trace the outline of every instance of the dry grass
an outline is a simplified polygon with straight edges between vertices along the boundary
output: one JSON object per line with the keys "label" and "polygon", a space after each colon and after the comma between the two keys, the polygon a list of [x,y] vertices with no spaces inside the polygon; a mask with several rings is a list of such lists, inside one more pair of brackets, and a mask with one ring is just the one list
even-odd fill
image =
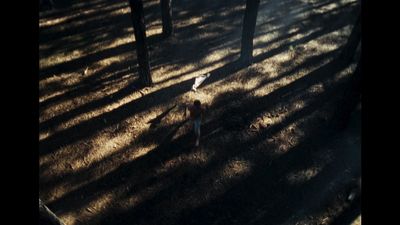
{"label": "dry grass", "polygon": [[[43,37],[68,31],[68,35],[41,41],[39,45],[41,56],[39,63],[41,72],[39,85],[40,123],[49,125],[40,128],[39,141],[43,142],[58,134],[85,123],[91,124],[95,119],[103,124],[76,141],[51,145],[48,154],[41,154],[39,159],[41,190],[40,196],[45,202],[53,203],[61,200],[66,196],[136,161],[140,162],[134,169],[121,178],[115,177],[119,184],[101,189],[92,188],[83,196],[71,195],[65,205],[80,205],[56,212],[67,225],[99,223],[104,215],[116,211],[123,212],[149,201],[174,183],[173,177],[181,179],[194,171],[190,167],[203,168],[215,164],[215,160],[231,154],[220,146],[229,146],[233,139],[244,143],[254,138],[262,129],[277,126],[313,102],[309,97],[324,93],[330,84],[324,81],[311,86],[295,99],[277,105],[266,111],[261,111],[240,131],[227,129],[204,139],[203,146],[199,149],[182,153],[160,163],[150,163],[150,167],[139,167],[141,160],[156,150],[160,142],[171,129],[183,120],[183,106],[197,99],[212,107],[204,121],[214,121],[229,108],[241,106],[242,102],[257,98],[262,98],[306,76],[311,72],[329,63],[333,57],[329,56],[304,66],[312,58],[336,50],[344,44],[351,30],[351,24],[345,23],[355,16],[345,11],[352,7],[345,5],[352,1],[338,1],[315,8],[321,1],[298,1],[262,1],[257,22],[254,57],[276,51],[276,53],[248,67],[234,72],[225,78],[203,86],[196,92],[189,92],[188,84],[197,76],[230,64],[239,54],[243,3],[238,1],[221,3],[193,3],[186,6],[180,5],[182,11],[176,11],[175,34],[169,39],[149,44],[154,87],[140,89],[131,85],[137,80],[136,57],[127,1],[111,1],[98,6],[81,10],[77,7],[62,16],[41,17],[39,24]],[[174,192],[167,198],[154,203],[153,209],[164,209],[160,215],[170,225],[184,209],[199,207],[222,195],[252,171],[253,165],[252,159],[260,154],[278,157],[298,145],[305,136],[303,129],[308,120],[327,117],[326,111],[321,110],[298,121],[294,121],[266,139],[250,145],[252,152],[241,152],[217,166],[181,192]],[[148,38],[161,34],[161,17],[151,16],[157,9],[158,0],[145,1],[147,32]],[[305,182],[318,174],[321,168],[313,167],[288,175],[289,182]],[[158,127],[151,129],[149,122],[175,104],[179,105],[163,118]],[[184,124],[171,139],[178,140],[190,131],[190,124]],[[343,80],[354,70],[354,66],[340,72],[332,83]],[[213,11],[195,12],[200,7],[209,4],[221,5]],[[103,27],[101,21],[112,20],[112,16],[120,21],[115,27]],[[97,58],[93,56],[122,46],[123,51]],[[122,114],[124,118],[107,121],[107,115]],[[53,70],[53,68],[70,62],[73,68]],[[328,27],[333,28],[307,40],[306,38]],[[124,110],[134,110],[138,101],[142,107],[131,114]],[[148,222],[160,223],[159,218],[150,218]],[[230,99],[229,93],[243,93]],[[79,198],[87,199],[78,204],[70,202],[79,202]],[[287,44],[294,47],[278,49]],[[96,33],[100,27],[106,31]],[[292,2],[298,7],[288,7]],[[318,19],[306,21],[313,16]],[[224,99],[226,103],[217,107]],[[279,8],[288,10],[280,13]],[[84,27],[94,23],[89,29]],[[306,25],[310,28],[302,30]]]}

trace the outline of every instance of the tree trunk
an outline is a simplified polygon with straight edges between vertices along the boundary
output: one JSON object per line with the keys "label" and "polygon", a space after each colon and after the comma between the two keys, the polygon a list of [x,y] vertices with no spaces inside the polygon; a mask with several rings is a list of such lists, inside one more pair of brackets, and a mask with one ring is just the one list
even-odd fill
{"label": "tree trunk", "polygon": [[49,209],[44,205],[40,199],[39,200],[39,224],[44,225],[64,225],[58,217]]}
{"label": "tree trunk", "polygon": [[246,0],[246,7],[243,22],[242,29],[241,50],[241,55],[240,57],[242,61],[247,62],[251,62],[252,58],[253,46],[253,40],[255,29],[257,17],[258,8],[259,6],[260,0]]}
{"label": "tree trunk", "polygon": [[162,33],[164,37],[169,37],[173,31],[172,16],[172,11],[171,4],[172,0],[160,0],[161,9],[162,19]]}
{"label": "tree trunk", "polygon": [[153,82],[151,77],[150,70],[148,51],[146,39],[145,27],[143,7],[143,4],[141,0],[129,0],[131,11],[131,15],[136,43],[137,58],[139,66],[139,74],[141,82],[144,86],[151,86]]}
{"label": "tree trunk", "polygon": [[333,126],[340,130],[345,129],[348,125],[350,121],[352,113],[361,99],[361,81],[362,77],[361,64],[361,60],[360,60],[355,70],[355,71],[350,79],[348,84],[345,89],[343,94],[338,102],[336,110],[332,120]]}
{"label": "tree trunk", "polygon": [[353,57],[356,50],[361,39],[361,15],[358,15],[358,17],[354,25],[351,33],[349,37],[347,42],[343,48],[343,49],[339,57],[340,57],[340,59],[346,62],[350,61]]}
{"label": "tree trunk", "polygon": [[[333,117],[332,122],[337,129],[345,129],[350,121],[351,115],[353,111],[359,102],[361,95],[362,65],[362,58],[360,58],[356,68],[344,90],[342,95],[338,103],[338,108],[337,108]],[[361,41],[361,17],[359,16],[354,26],[347,42],[339,57],[342,62],[346,64],[351,62],[356,52],[357,48]]]}

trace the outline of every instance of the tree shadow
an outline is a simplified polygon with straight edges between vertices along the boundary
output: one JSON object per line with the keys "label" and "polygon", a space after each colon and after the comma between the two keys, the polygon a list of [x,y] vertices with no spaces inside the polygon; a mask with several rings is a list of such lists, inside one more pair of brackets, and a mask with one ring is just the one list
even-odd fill
{"label": "tree shadow", "polygon": [[[123,48],[123,46],[121,46],[116,49],[111,51],[113,52],[113,54],[109,53],[111,50],[107,50],[103,53],[97,54],[95,54],[95,58],[91,57],[90,55],[82,59],[82,58],[79,59],[80,61],[86,58],[87,58],[88,62],[89,65],[91,61],[95,61],[101,58],[105,58],[105,57],[113,55],[118,54],[118,52],[125,52],[128,50]],[[234,72],[243,67],[237,67],[238,62],[233,62],[233,63],[224,67],[219,71],[215,71],[216,73],[220,72],[225,73]],[[272,50],[272,53],[263,56],[261,55],[256,58],[255,62],[258,62],[266,58],[266,57],[274,55],[274,53],[277,53],[281,51],[285,48],[289,46],[294,43],[291,43],[286,45],[281,48]],[[58,65],[59,66],[67,68],[71,68],[71,66],[73,71],[73,69],[72,65],[77,65],[82,63],[78,63],[73,60],[70,63]],[[155,36],[154,40],[155,42],[160,40],[160,36]],[[67,93],[69,94],[64,96],[71,97],[77,97],[77,95],[75,95],[71,96],[69,92]],[[43,104],[43,105],[47,105],[47,102],[53,102],[50,100],[46,100]],[[62,99],[61,96],[58,96],[54,99]],[[90,79],[95,79],[95,76],[91,76]],[[80,91],[72,91],[76,93],[80,93]],[[313,38],[311,35],[308,39],[309,40]],[[228,69],[231,65],[232,67],[230,70]],[[248,64],[243,64],[244,67]],[[191,59],[189,60],[195,60],[195,58]],[[150,37],[150,43],[152,39]],[[184,65],[184,62],[180,62],[183,63]]]}
{"label": "tree shadow", "polygon": [[[276,224],[288,218],[292,213],[296,212],[304,201],[314,194],[321,184],[328,183],[320,181],[339,173],[331,167],[328,171],[329,165],[323,170],[309,183],[294,186],[288,184],[282,180],[291,171],[311,166],[313,161],[303,159],[312,158],[313,152],[318,151],[320,145],[324,145],[326,141],[330,139],[331,133],[323,132],[326,127],[320,127],[311,132],[308,138],[287,153],[271,162],[271,157],[259,155],[257,159],[253,159],[257,164],[249,176],[233,186],[222,195],[198,207],[184,210],[176,217],[167,213],[168,209],[160,208],[160,202],[167,201],[172,201],[171,196],[182,196],[178,193],[198,188],[199,182],[206,174],[211,173],[219,168],[222,162],[226,162],[240,153],[248,152],[248,143],[235,146],[239,150],[226,155],[216,156],[213,162],[208,163],[205,167],[195,167],[186,170],[187,174],[182,174],[178,177],[173,175],[173,185],[168,185],[156,195],[131,209],[111,212],[106,216],[102,215],[102,224],[106,224],[112,221],[121,224],[134,220],[136,224],[144,224],[150,222],[161,220],[168,224],[208,224],[212,223],[223,224],[229,223],[240,224],[257,224],[249,222],[260,207],[265,212],[260,221]],[[308,110],[303,112],[303,116],[309,114]],[[220,147],[225,148],[219,145],[219,151],[223,151]],[[126,218],[120,221],[116,218]],[[231,146],[224,147],[231,150]],[[315,104],[314,109],[319,107]],[[337,158],[336,163],[341,160]],[[173,218],[168,220],[168,216]],[[128,195],[135,193],[129,192]]]}
{"label": "tree shadow", "polygon": [[[92,193],[102,187],[100,193],[104,193],[107,190],[118,186],[122,184],[121,178],[130,176],[131,171],[140,170],[140,168],[151,168],[161,164],[167,160],[177,156],[183,152],[190,152],[189,141],[189,133],[172,141],[162,142],[158,147],[142,157],[128,164],[122,166],[91,184],[82,189],[74,191],[68,194],[55,202],[51,203],[51,207],[60,208],[62,203],[75,202],[75,196],[80,196],[85,193]],[[282,129],[289,124],[300,119],[302,117],[310,114],[310,111],[318,109],[321,105],[321,103],[326,101],[336,89],[332,88],[331,91],[324,93],[323,97],[306,107],[300,112],[294,114],[288,119],[276,126],[271,127],[259,135],[260,138],[253,139],[248,142],[240,143],[233,141],[232,145],[226,146],[230,154],[231,158],[247,149],[252,143],[261,141],[266,136],[270,136]],[[256,102],[269,110],[266,101],[272,106],[277,103],[269,100],[276,98],[272,96],[261,100],[265,101],[260,103],[259,99],[249,100],[238,109],[228,109],[220,117],[233,116],[233,112],[243,116],[243,110],[247,110],[247,105],[251,105]],[[146,201],[145,205],[139,207],[134,215],[142,215],[144,209],[146,212],[152,204],[164,198],[168,194],[158,194],[154,201]],[[202,127],[206,135],[214,130],[220,125],[215,121],[221,121],[219,118],[209,122]],[[210,172],[220,165],[220,163],[228,159],[224,156],[223,157],[216,157],[214,163],[209,163],[210,168]],[[325,72],[329,71],[335,73],[330,66],[324,70],[320,69],[319,72],[322,76],[318,76],[319,79],[313,79],[317,82],[321,80],[326,80],[323,76],[333,75]],[[295,83],[285,88],[280,89],[276,95],[282,95],[284,91],[288,92],[293,90],[293,86],[299,85]],[[173,190],[180,189],[174,185],[163,190],[163,193],[167,193]],[[307,82],[305,79],[297,82],[310,87],[314,82]],[[226,102],[217,102],[214,107],[226,107]],[[314,143],[319,140],[325,140],[324,138],[312,135],[309,135],[315,138]],[[238,96],[243,96],[243,93],[237,94],[233,93],[230,97],[234,99]],[[319,127],[315,133],[321,135],[321,131],[326,129]],[[154,182],[154,178],[148,178],[149,180],[142,185]],[[202,174],[208,171],[203,169],[196,172]],[[190,175],[196,177],[196,173],[190,170]],[[121,215],[125,218],[130,218],[131,212],[127,215]],[[286,95],[286,98],[294,98],[294,95]],[[228,101],[225,95],[220,101]],[[290,99],[280,99],[278,100],[287,102]],[[255,113],[262,109],[258,108],[251,114]],[[313,72],[314,78],[318,72]],[[76,207],[77,202],[70,207]],[[298,92],[303,91],[295,87]],[[301,149],[308,149],[302,146]],[[92,196],[97,196],[100,194],[95,194]],[[308,81],[313,80],[309,78]],[[85,202],[79,201],[83,204]],[[67,210],[69,208],[63,207]],[[231,149],[237,149],[234,151]]]}
{"label": "tree shadow", "polygon": [[[255,159],[251,158],[257,165],[249,177],[244,179],[213,200],[197,207],[181,211],[182,214],[169,220],[168,210],[160,207],[160,203],[173,196],[180,196],[179,192],[186,192],[191,189],[197,190],[206,174],[211,174],[229,160],[250,152],[250,147],[281,131],[290,124],[303,118],[319,108],[341,89],[340,85],[328,90],[316,100],[302,110],[292,115],[281,123],[264,130],[248,141],[236,140],[232,139],[228,146],[219,145],[211,142],[235,126],[226,125],[228,117],[242,117],[238,123],[238,130],[244,129],[261,111],[274,111],[283,104],[290,104],[296,99],[306,98],[308,94],[302,94],[308,87],[319,82],[328,82],[333,74],[343,69],[344,63],[332,61],[302,78],[265,96],[248,99],[244,90],[226,94],[215,100],[210,111],[225,110],[219,115],[202,125],[202,133],[209,138],[204,141],[206,149],[208,142],[216,145],[210,151],[219,150],[209,163],[204,166],[182,164],[162,175],[154,175],[150,174],[155,168],[174,158],[180,157],[184,154],[199,151],[191,148],[191,134],[183,135],[175,139],[172,138],[183,125],[185,121],[167,126],[158,127],[156,132],[172,131],[163,139],[155,140],[157,147],[141,157],[129,163],[124,164],[100,178],[82,186],[51,203],[52,208],[68,211],[81,207],[111,190],[125,185],[134,188],[118,197],[113,201],[119,201],[136,194],[158,182],[163,187],[154,196],[126,211],[112,210],[104,213],[101,224],[125,224],[130,222],[139,224],[154,220],[161,222],[164,218],[166,224],[172,224],[172,221],[177,221],[181,224],[222,224],[226,222],[237,224],[279,223],[298,210],[307,198],[311,196],[311,192],[319,190],[317,182],[331,173],[327,171],[316,177],[316,183],[290,186],[282,181],[276,182],[291,171],[308,166],[311,149],[315,149],[316,141],[323,142],[329,140],[330,135],[323,133],[325,126],[317,126],[313,131],[308,133],[309,138],[277,160],[273,160],[270,156],[260,156]],[[58,133],[40,142],[41,156],[56,151],[59,146],[73,143],[89,137],[97,131],[121,122],[128,117],[169,100],[189,90],[194,80],[190,79],[147,95],[126,104],[115,110],[90,119]],[[249,65],[239,60],[232,61],[230,57],[226,65],[211,71],[211,77],[204,82],[205,86],[226,78]],[[288,43],[269,52],[256,56],[254,62],[258,62],[288,49],[290,45],[303,43],[341,27],[341,25],[319,30],[302,39]],[[104,98],[97,101],[91,102],[80,108],[63,115],[46,124],[60,123],[86,111],[112,103],[111,99]],[[65,177],[78,185],[88,174],[88,171],[97,169],[93,166],[88,170]],[[315,62],[335,55],[337,53],[333,52],[311,58],[304,65],[311,65]],[[126,88],[117,92],[117,99],[126,96],[131,90]],[[260,219],[250,223],[250,217],[258,213],[262,214]],[[240,107],[234,107],[229,104],[234,99],[241,102]],[[164,116],[165,111],[154,120],[159,122]],[[301,67],[280,75],[287,76]],[[299,198],[296,194],[311,190]],[[257,212],[260,208],[268,213]],[[76,90],[76,96],[80,96],[80,91]],[[141,137],[150,136],[148,132]],[[266,207],[266,200],[271,200]],[[118,152],[123,152],[128,149],[122,149]],[[273,79],[262,83],[272,82]],[[54,183],[48,182],[49,187]],[[57,101],[65,98],[61,96]],[[273,161],[271,165],[265,163]],[[277,196],[270,196],[273,192]],[[108,121],[105,125],[102,120]],[[276,147],[270,144],[271,149]],[[291,206],[292,201],[297,203]],[[161,208],[161,216],[158,213]],[[222,125],[223,129],[218,131]]]}
{"label": "tree shadow", "polygon": [[159,115],[155,118],[150,120],[146,123],[151,124],[150,127],[150,129],[153,129],[160,125],[161,121],[170,111],[174,109],[177,105],[176,104],[174,105]]}
{"label": "tree shadow", "polygon": [[[57,133],[50,137],[45,139],[40,142],[41,152],[46,154],[54,150],[50,150],[62,145],[74,143],[80,139],[86,138],[92,135],[94,130],[99,130],[114,124],[145,109],[146,108],[151,107],[166,101],[166,99],[171,99],[185,92],[190,89],[191,80],[187,80],[182,82],[175,84],[161,90],[156,91],[139,99],[133,101],[124,105],[119,108],[112,111],[90,119],[72,127]],[[289,46],[298,44],[309,41],[322,35],[340,28],[350,21],[345,21],[344,24],[338,24],[341,26],[332,26],[328,28],[323,28],[304,37],[280,46],[268,52],[255,56],[253,62],[255,63],[282,52],[289,48]],[[204,82],[203,87],[223,79],[249,65],[248,63],[240,60],[236,60],[210,72],[211,76]],[[106,124],[103,123],[104,119],[110,122]],[[65,136],[70,137],[68,141]]]}

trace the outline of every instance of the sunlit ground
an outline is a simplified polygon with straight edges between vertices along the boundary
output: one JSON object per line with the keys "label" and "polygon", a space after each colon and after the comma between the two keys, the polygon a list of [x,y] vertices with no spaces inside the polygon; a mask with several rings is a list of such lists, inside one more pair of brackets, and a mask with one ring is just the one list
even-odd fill
{"label": "sunlit ground", "polygon": [[[327,120],[331,109],[322,105],[319,109],[295,120],[290,119],[302,113],[318,96],[330,91],[330,87],[346,79],[355,69],[354,63],[326,80],[321,80],[295,94],[278,96],[286,100],[266,108],[262,105],[268,96],[330,63],[340,47],[344,45],[350,33],[356,15],[352,11],[359,6],[355,1],[275,0],[261,1],[258,15],[253,55],[262,59],[249,67],[234,72],[203,86],[195,93],[189,91],[195,77],[230,64],[239,57],[242,19],[245,1],[198,1],[174,3],[174,35],[166,40],[149,42],[151,71],[155,85],[141,90],[132,83],[137,80],[136,52],[127,1],[87,1],[90,6],[83,7],[86,3],[40,16],[40,62],[39,88],[40,116],[39,138],[41,145],[39,162],[40,170],[40,196],[44,202],[57,209],[56,213],[67,225],[82,224],[95,224],[102,220],[102,215],[112,212],[123,213],[152,201],[154,209],[160,209],[160,218],[167,218],[166,224],[173,223],[184,210],[197,208],[218,198],[254,172],[259,157],[279,158],[299,144],[309,134],[304,132],[304,127],[316,118]],[[235,116],[225,117],[227,121],[219,119],[226,109],[243,106],[243,102],[259,99],[262,103],[254,106],[252,118],[244,128],[237,130],[216,127],[215,133],[203,138],[201,148],[176,154],[163,161],[155,162],[152,155],[168,132],[183,119],[183,105],[191,103],[196,98],[213,108],[206,114],[205,123],[235,123]],[[161,34],[161,22],[158,1],[144,1],[146,17],[147,37],[151,39]],[[308,167],[288,172],[284,177],[288,185],[299,185],[313,179],[326,166],[318,162]],[[180,180],[199,169],[205,169],[193,183],[179,191],[168,192],[176,187],[175,179]],[[157,128],[151,130],[149,122],[175,104],[179,105],[166,115]],[[176,140],[191,130],[190,124],[184,124],[171,139]],[[266,138],[259,137],[263,129],[279,129]],[[329,154],[322,156],[317,155],[326,164],[333,162]],[[164,192],[169,193],[168,198],[157,197]],[[148,222],[160,222],[159,218],[149,218]]]}

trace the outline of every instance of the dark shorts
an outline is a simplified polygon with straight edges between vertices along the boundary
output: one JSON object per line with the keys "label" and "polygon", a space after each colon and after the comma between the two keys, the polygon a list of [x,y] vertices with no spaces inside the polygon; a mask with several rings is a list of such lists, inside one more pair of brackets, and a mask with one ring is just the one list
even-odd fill
{"label": "dark shorts", "polygon": [[198,119],[194,119],[193,122],[194,130],[196,134],[200,133],[201,120],[199,117]]}

